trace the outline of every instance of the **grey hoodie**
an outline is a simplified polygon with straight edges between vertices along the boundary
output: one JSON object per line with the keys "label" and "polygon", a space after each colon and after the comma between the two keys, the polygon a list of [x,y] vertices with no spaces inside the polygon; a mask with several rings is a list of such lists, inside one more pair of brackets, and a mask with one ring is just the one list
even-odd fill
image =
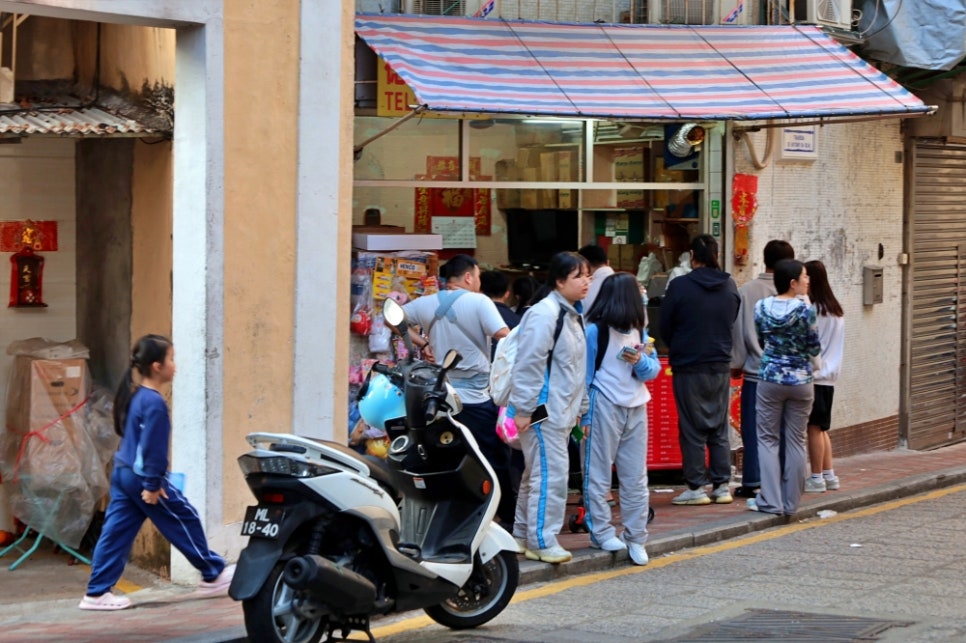
{"label": "grey hoodie", "polygon": [[[518,348],[511,376],[512,388],[509,403],[516,415],[531,415],[539,404],[546,403],[549,417],[544,426],[569,429],[575,425],[578,418],[589,409],[589,401],[585,384],[586,362],[586,343],[580,313],[554,290],[527,311],[519,327]],[[549,385],[545,389],[548,353],[553,346],[553,336],[560,308],[567,311],[561,332],[554,349]]]}
{"label": "grey hoodie", "polygon": [[737,318],[733,327],[733,334],[731,368],[735,369],[742,368],[745,378],[757,381],[762,351],[755,328],[754,317],[754,309],[757,301],[777,294],[772,273],[763,272],[759,274],[757,278],[748,282],[740,287],[738,291],[741,301]]}

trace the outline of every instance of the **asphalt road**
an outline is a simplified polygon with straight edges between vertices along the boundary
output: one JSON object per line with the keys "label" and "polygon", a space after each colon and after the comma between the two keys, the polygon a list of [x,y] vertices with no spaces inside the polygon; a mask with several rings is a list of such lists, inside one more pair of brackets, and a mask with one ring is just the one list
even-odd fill
{"label": "asphalt road", "polygon": [[966,633],[966,484],[825,518],[801,522],[718,544],[660,557],[645,567],[627,567],[525,588],[499,617],[480,629],[458,632],[447,630],[418,613],[375,627],[373,633],[381,643],[409,641],[711,641],[742,640],[756,634],[759,640],[835,641],[965,641]]}

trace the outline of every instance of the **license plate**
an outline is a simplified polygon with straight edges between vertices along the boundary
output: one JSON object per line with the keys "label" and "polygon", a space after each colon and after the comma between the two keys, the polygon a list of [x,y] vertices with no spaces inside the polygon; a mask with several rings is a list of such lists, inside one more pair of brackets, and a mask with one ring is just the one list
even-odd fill
{"label": "license plate", "polygon": [[267,507],[251,506],[247,508],[242,528],[242,535],[268,539],[275,539],[279,535],[285,512],[283,508],[275,507]]}

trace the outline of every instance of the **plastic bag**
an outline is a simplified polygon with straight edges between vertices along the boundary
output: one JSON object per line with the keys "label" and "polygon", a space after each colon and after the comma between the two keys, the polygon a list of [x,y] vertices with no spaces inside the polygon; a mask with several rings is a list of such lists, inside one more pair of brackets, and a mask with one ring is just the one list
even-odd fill
{"label": "plastic bag", "polygon": [[668,285],[675,277],[683,276],[689,273],[692,269],[690,263],[690,251],[685,251],[680,254],[678,260],[678,265],[671,270],[668,277]]}
{"label": "plastic bag", "polygon": [[662,265],[660,261],[652,251],[646,256],[642,257],[638,267],[637,280],[641,285],[647,288],[652,276],[662,270]]}
{"label": "plastic bag", "polygon": [[390,328],[386,326],[381,317],[373,320],[372,328],[368,339],[370,352],[377,353],[387,353],[390,351],[392,332]]}
{"label": "plastic bag", "polygon": [[500,407],[499,409],[496,427],[496,432],[499,438],[510,447],[517,450],[522,450],[518,430],[516,425],[514,419],[506,415],[507,411],[507,407]]}

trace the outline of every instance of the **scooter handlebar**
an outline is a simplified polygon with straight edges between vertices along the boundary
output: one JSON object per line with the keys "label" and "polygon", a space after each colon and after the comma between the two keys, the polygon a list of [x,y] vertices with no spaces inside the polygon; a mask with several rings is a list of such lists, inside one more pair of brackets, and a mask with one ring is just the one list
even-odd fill
{"label": "scooter handlebar", "polygon": [[438,407],[439,403],[435,397],[431,397],[427,402],[426,406],[425,417],[427,423],[434,421],[438,411]]}

